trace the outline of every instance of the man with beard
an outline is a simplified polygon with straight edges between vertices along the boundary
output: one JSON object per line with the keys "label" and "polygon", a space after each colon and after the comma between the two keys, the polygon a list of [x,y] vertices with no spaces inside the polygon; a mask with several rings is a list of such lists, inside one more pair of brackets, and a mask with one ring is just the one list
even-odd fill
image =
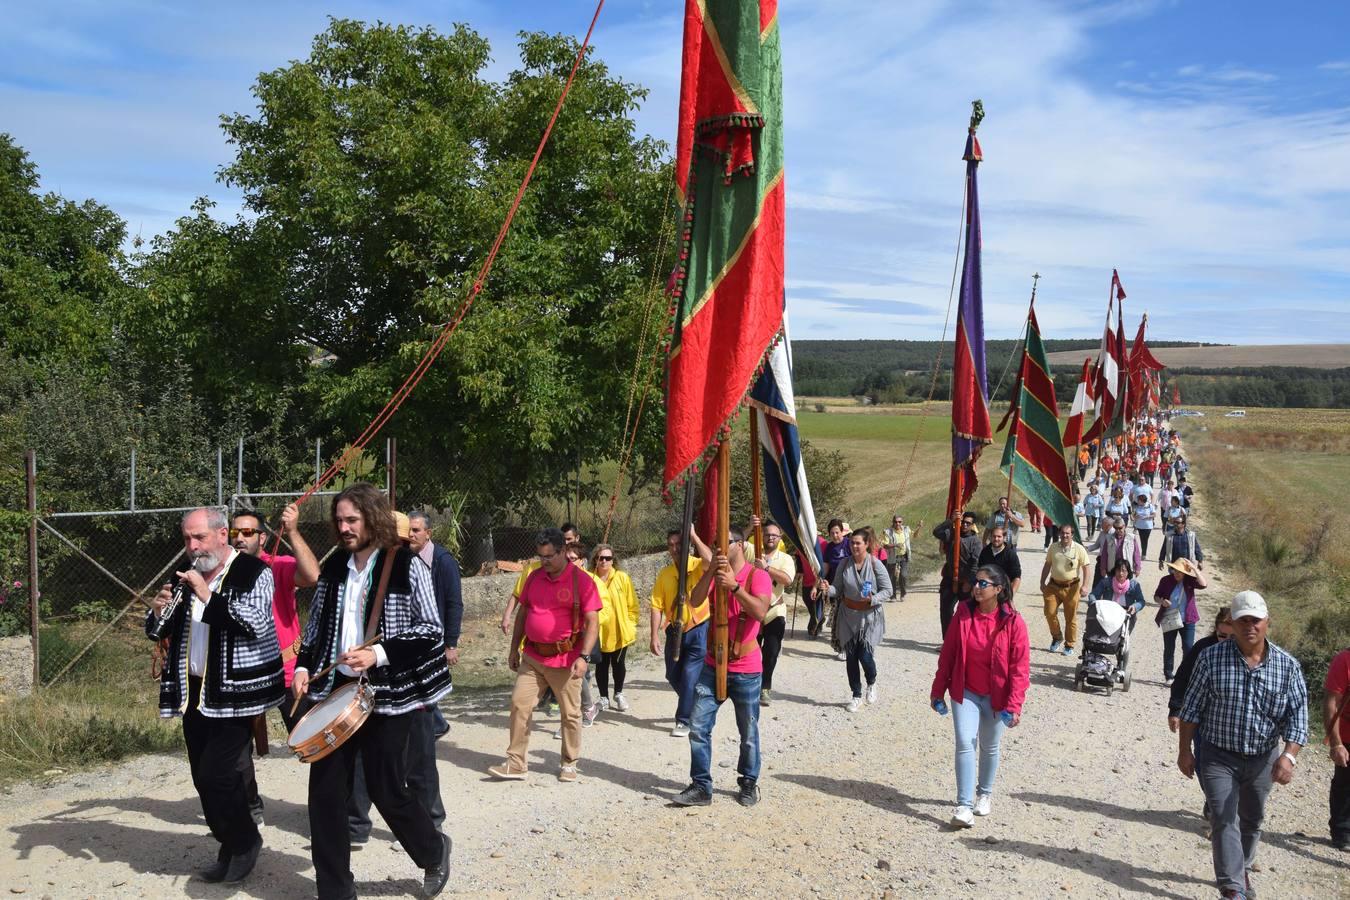
{"label": "man with beard", "polygon": [[208,827],[220,846],[215,863],[200,874],[207,882],[239,883],[253,870],[263,841],[250,813],[238,764],[252,737],[252,719],[284,700],[283,668],[272,615],[273,577],[267,566],[253,557],[241,555],[228,545],[226,513],[218,508],[199,508],[184,515],[181,527],[189,565],[156,594],[145,625],[148,637],[173,597],[180,599],[169,615],[164,664],[160,679],[159,704],[161,718],[182,715],[184,737],[193,780]]}
{"label": "man with beard", "polygon": [[[324,563],[303,639],[292,685],[293,695],[321,702],[336,686],[365,677],[373,691],[373,711],[362,727],[334,752],[310,765],[308,799],[311,851],[320,899],[355,897],[346,809],[359,756],[370,798],[405,851],[423,871],[424,896],[437,896],[448,881],[451,841],[437,831],[427,810],[407,786],[407,753],[413,712],[436,703],[450,688],[443,636],[429,572],[398,539],[388,499],[369,483],[357,483],[335,496],[331,513],[340,548]],[[312,681],[309,674],[335,664],[337,669]]]}
{"label": "man with beard", "polygon": [[995,525],[990,532],[990,542],[982,548],[978,561],[979,568],[995,564],[1009,577],[1011,590],[1014,596],[1020,585],[1022,570],[1016,547],[1008,543],[1004,527]]}
{"label": "man with beard", "polygon": [[[296,587],[313,587],[317,582],[319,571],[318,562],[297,528],[298,506],[293,503],[286,506],[281,517],[281,536],[287,536],[296,555],[270,554],[262,549],[265,536],[260,518],[253,512],[236,512],[228,535],[234,549],[242,554],[259,559],[271,569],[274,587],[271,608],[283,665],[285,686],[290,688],[300,643],[300,630],[295,593]],[[264,805],[257,788],[251,744],[241,754],[239,768],[244,781],[251,813],[258,826],[263,824]],[[288,704],[283,704],[279,710],[287,732],[294,728],[299,716],[291,716]],[[256,727],[266,728],[265,720]]]}

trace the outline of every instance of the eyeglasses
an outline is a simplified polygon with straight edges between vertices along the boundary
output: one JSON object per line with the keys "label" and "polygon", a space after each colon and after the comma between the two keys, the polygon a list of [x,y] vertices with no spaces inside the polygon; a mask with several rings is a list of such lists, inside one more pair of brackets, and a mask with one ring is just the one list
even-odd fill
{"label": "eyeglasses", "polygon": [[765,532],[765,540],[777,540],[781,539],[781,534],[770,532]]}
{"label": "eyeglasses", "polygon": [[977,588],[984,588],[996,586],[996,583],[986,579],[978,579],[973,582],[973,586]]}
{"label": "eyeglasses", "polygon": [[263,533],[262,529],[258,528],[230,528],[228,531],[228,537],[232,540],[238,537],[250,538]]}
{"label": "eyeglasses", "polygon": [[597,561],[606,562],[611,562],[615,559],[613,555],[601,555],[597,557]]}
{"label": "eyeglasses", "polygon": [[557,557],[559,555],[555,552],[547,555],[538,554],[538,558],[541,563],[545,563]]}

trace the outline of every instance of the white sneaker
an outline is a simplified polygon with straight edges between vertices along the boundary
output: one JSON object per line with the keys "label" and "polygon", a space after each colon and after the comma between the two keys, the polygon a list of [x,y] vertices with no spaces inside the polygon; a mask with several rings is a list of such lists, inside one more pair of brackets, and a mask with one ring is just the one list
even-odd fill
{"label": "white sneaker", "polygon": [[968,806],[958,806],[953,815],[951,821],[951,825],[955,828],[960,829],[972,827],[974,823],[974,819],[972,809]]}
{"label": "white sneaker", "polygon": [[838,661],[847,661],[847,654],[843,651],[841,651],[836,654],[835,659]]}
{"label": "white sneaker", "polygon": [[602,697],[597,701],[599,710],[607,710],[612,706],[608,697]]}
{"label": "white sneaker", "polygon": [[617,711],[622,712],[626,712],[631,708],[623,693],[620,692],[615,694],[613,702],[613,708]]}
{"label": "white sneaker", "polygon": [[861,708],[863,701],[861,697],[851,697],[847,705],[847,711],[850,713],[856,713]]}
{"label": "white sneaker", "polygon": [[877,702],[878,694],[876,684],[871,684],[866,687],[865,700],[868,705],[872,705]]}
{"label": "white sneaker", "polygon": [[983,817],[990,815],[992,799],[990,795],[977,793],[974,808],[974,815]]}
{"label": "white sneaker", "polygon": [[678,738],[688,737],[690,733],[690,729],[689,726],[683,723],[678,723],[671,729],[671,737]]}

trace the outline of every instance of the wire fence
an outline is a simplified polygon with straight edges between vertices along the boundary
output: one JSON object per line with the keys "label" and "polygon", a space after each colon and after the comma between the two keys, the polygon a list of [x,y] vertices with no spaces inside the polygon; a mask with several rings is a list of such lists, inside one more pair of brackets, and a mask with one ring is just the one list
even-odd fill
{"label": "wire fence", "polygon": [[[32,585],[16,578],[0,601],[0,635],[27,635],[32,639],[34,686],[44,687],[106,676],[101,660],[130,653],[144,659],[147,677],[150,671],[150,646],[143,636],[143,619],[156,592],[184,562],[180,523],[184,513],[200,506],[220,506],[233,515],[244,510],[256,513],[269,531],[277,525],[282,509],[300,495],[303,485],[283,485],[265,477],[251,478],[247,441],[215,451],[215,495],[181,498],[181,505],[148,509],[137,507],[136,460],[128,454],[128,483],[109,489],[109,495],[130,499],[122,508],[54,509],[44,503],[42,470],[52,471],[60,462],[36,456],[34,529],[2,549],[12,560],[27,551],[38,576]],[[399,464],[396,440],[389,440],[380,459],[365,455],[323,492],[314,495],[302,506],[299,527],[311,549],[322,558],[335,548],[330,519],[332,497],[345,485],[367,480],[392,495],[397,509],[425,511],[431,522],[433,539],[454,552],[466,577],[496,572],[499,562],[525,560],[534,554],[534,534],[542,527],[574,523],[589,545],[603,539],[616,467],[612,461],[584,469],[575,465],[572,479],[551,488],[523,491],[492,482],[494,466],[461,465],[452,473],[421,457]],[[656,483],[625,487],[616,506],[607,541],[627,556],[661,549],[676,513],[662,504]],[[323,446],[316,441],[295,457],[290,472],[312,463],[317,472],[326,466]],[[302,609],[307,609],[310,591],[296,592]],[[34,597],[38,603],[36,621],[28,613]]]}

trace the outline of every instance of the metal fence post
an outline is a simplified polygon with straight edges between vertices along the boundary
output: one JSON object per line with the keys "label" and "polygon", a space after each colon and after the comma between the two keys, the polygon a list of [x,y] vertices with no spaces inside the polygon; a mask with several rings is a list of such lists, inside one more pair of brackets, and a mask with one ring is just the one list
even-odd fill
{"label": "metal fence post", "polygon": [[397,449],[396,438],[391,437],[387,439],[386,452],[386,484],[390,507],[397,508],[396,497],[397,471]]}
{"label": "metal fence post", "polygon": [[26,453],[26,473],[27,507],[30,519],[28,533],[28,555],[31,646],[33,659],[33,691],[37,690],[40,684],[40,666],[39,661],[40,645],[37,534],[36,469],[36,457],[35,450],[29,449]]}
{"label": "metal fence post", "polygon": [[314,484],[317,488],[322,475],[321,466],[321,439],[316,438],[315,445],[315,471]]}
{"label": "metal fence post", "polygon": [[137,474],[136,455],[136,449],[134,445],[130,449],[130,496],[129,509],[133,511],[136,509],[136,478]]}
{"label": "metal fence post", "polygon": [[242,436],[238,440],[237,462],[236,497],[243,494],[244,443],[244,440]]}
{"label": "metal fence post", "polygon": [[218,445],[217,450],[216,469],[217,491],[217,506],[220,507],[224,505],[223,496],[223,450]]}

